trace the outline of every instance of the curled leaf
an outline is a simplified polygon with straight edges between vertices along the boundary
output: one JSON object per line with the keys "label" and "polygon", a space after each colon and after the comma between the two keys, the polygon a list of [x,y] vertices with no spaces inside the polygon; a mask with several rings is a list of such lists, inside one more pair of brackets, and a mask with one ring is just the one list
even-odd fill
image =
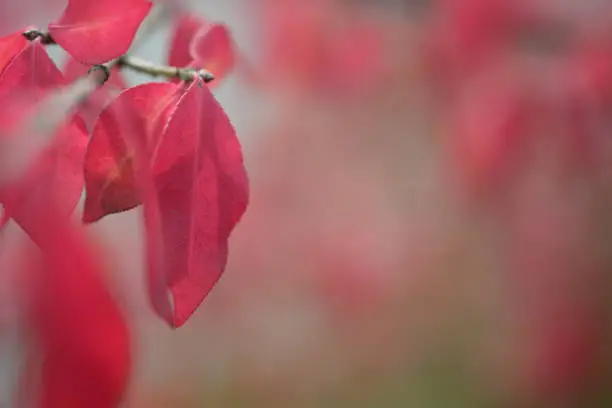
{"label": "curled leaf", "polygon": [[135,207],[141,203],[141,199],[135,172],[135,152],[130,143],[132,129],[120,120],[124,115],[119,116],[116,111],[127,103],[133,108],[134,117],[128,120],[138,120],[146,133],[147,145],[153,150],[158,141],[164,126],[178,96],[176,86],[168,83],[150,83],[131,88],[121,93],[100,115],[94,126],[91,139],[85,157],[84,173],[86,188],[86,197],[83,222],[94,222],[109,214],[125,211]]}

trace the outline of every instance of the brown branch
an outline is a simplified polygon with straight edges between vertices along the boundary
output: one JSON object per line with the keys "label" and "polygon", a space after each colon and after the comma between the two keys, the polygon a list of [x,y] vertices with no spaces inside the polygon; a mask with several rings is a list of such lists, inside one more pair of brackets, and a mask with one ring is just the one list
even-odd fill
{"label": "brown branch", "polygon": [[120,67],[126,67],[140,73],[143,73],[154,77],[177,78],[184,81],[193,81],[197,75],[206,83],[213,81],[215,77],[212,73],[204,69],[182,68],[169,66],[157,65],[138,57],[125,55],[125,56],[119,58],[117,63],[118,63]]}

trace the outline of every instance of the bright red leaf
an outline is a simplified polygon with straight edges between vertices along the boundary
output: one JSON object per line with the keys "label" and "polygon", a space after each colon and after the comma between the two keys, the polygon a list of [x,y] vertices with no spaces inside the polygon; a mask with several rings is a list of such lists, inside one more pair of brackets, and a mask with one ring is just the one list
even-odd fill
{"label": "bright red leaf", "polygon": [[83,233],[67,223],[50,205],[34,215],[40,227],[40,246],[43,256],[43,263],[32,269],[27,281],[27,292],[29,303],[29,321],[38,340],[31,356],[31,370],[26,370],[22,386],[32,391],[27,398],[34,399],[35,406],[43,408],[114,408],[118,406],[123,396],[131,367],[130,338],[129,331],[119,308],[116,304],[103,279],[104,271]]}
{"label": "bright red leaf", "polygon": [[248,203],[248,182],[242,158],[241,148],[233,127],[221,107],[206,87],[193,82],[178,102],[165,130],[153,166],[155,195],[145,197],[145,220],[152,281],[159,283],[158,276],[166,277],[166,288],[151,288],[152,300],[155,310],[167,310],[169,301],[165,292],[169,290],[173,299],[174,311],[169,323],[174,327],[181,326],[193,313],[219,279],[225,267],[228,253],[227,241],[231,232],[245,211]]}
{"label": "bright red leaf", "polygon": [[114,59],[125,53],[131,44],[138,28],[151,9],[153,2],[146,0],[69,0],[68,5],[60,19],[55,23],[48,25],[49,32],[55,41],[71,55],[76,59],[86,64],[99,64]]}

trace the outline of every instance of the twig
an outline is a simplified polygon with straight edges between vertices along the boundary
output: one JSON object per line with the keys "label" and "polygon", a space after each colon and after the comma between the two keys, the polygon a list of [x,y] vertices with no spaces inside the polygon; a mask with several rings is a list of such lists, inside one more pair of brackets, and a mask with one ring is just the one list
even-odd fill
{"label": "twig", "polygon": [[118,63],[120,67],[126,67],[138,72],[146,74],[155,77],[161,76],[167,78],[177,78],[186,81],[192,81],[197,75],[206,83],[213,81],[215,77],[212,73],[204,69],[182,68],[169,66],[157,65],[138,57],[126,55],[118,59]]}

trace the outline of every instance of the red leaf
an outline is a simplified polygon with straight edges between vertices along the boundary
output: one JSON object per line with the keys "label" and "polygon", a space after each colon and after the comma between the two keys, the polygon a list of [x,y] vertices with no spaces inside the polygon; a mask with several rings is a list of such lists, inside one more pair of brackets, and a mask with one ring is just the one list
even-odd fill
{"label": "red leaf", "polygon": [[[9,215],[37,242],[41,228],[32,219],[32,214],[42,207],[53,204],[57,206],[59,214],[65,218],[69,217],[79,200],[83,186],[82,166],[87,142],[85,126],[80,117],[76,116],[67,121],[56,131],[49,148],[45,149],[37,160],[20,180],[5,188],[0,193],[0,199],[5,205]],[[47,55],[43,46],[37,42],[33,42],[9,64],[0,78],[0,93],[8,94],[12,91],[26,92],[32,96],[31,105],[39,102],[45,92],[62,84],[64,80],[61,74]],[[21,134],[17,131],[18,136],[35,140],[35,134]]]}
{"label": "red leaf", "polygon": [[178,19],[175,26],[168,59],[169,65],[179,67],[190,67],[207,70],[213,73],[217,79],[211,85],[216,84],[232,70],[235,64],[235,55],[232,40],[226,26],[219,24],[210,24],[202,20],[189,15],[185,15]]}
{"label": "red leaf", "polygon": [[35,388],[36,406],[47,408],[70,408],[74,407],[109,408],[117,407],[122,398],[131,368],[130,337],[124,318],[103,280],[103,269],[83,234],[66,223],[51,206],[37,213],[37,220],[40,224],[43,264],[33,270],[28,283],[30,306],[29,312],[30,322],[37,336],[37,347],[32,355],[32,363],[41,363],[40,378],[34,378],[35,371],[26,372],[24,387]]}
{"label": "red leaf", "polygon": [[114,59],[125,53],[131,44],[136,32],[152,6],[152,2],[147,0],[69,0],[68,5],[60,19],[55,24],[49,24],[49,32],[58,44],[77,60],[89,64],[99,64]]}
{"label": "red leaf", "polygon": [[17,55],[27,46],[28,42],[20,32],[9,35],[0,38],[0,74],[4,69],[13,59]]}
{"label": "red leaf", "polygon": [[[155,193],[149,192],[145,198],[145,223],[147,230],[147,242],[150,259],[151,298],[154,308],[174,327],[181,326],[193,313],[219,279],[225,267],[228,253],[227,243],[230,233],[246,209],[248,202],[248,184],[240,146],[231,123],[207,87],[193,82],[178,103],[163,134],[153,168]],[[166,292],[169,288],[172,295],[174,307],[173,316],[166,316],[163,311],[170,309]],[[161,288],[155,285],[164,284],[168,286]],[[158,277],[165,277],[165,282]]]}
{"label": "red leaf", "polygon": [[123,124],[116,113],[127,103],[131,106],[136,117],[130,119],[141,121],[147,135],[149,147],[153,148],[157,144],[163,128],[178,96],[177,86],[167,83],[150,83],[131,88],[121,93],[100,115],[95,124],[85,158],[85,170],[86,197],[83,221],[88,223],[96,221],[108,214],[129,210],[140,204],[141,200],[135,176],[134,159],[135,152],[129,143],[131,129]]}

